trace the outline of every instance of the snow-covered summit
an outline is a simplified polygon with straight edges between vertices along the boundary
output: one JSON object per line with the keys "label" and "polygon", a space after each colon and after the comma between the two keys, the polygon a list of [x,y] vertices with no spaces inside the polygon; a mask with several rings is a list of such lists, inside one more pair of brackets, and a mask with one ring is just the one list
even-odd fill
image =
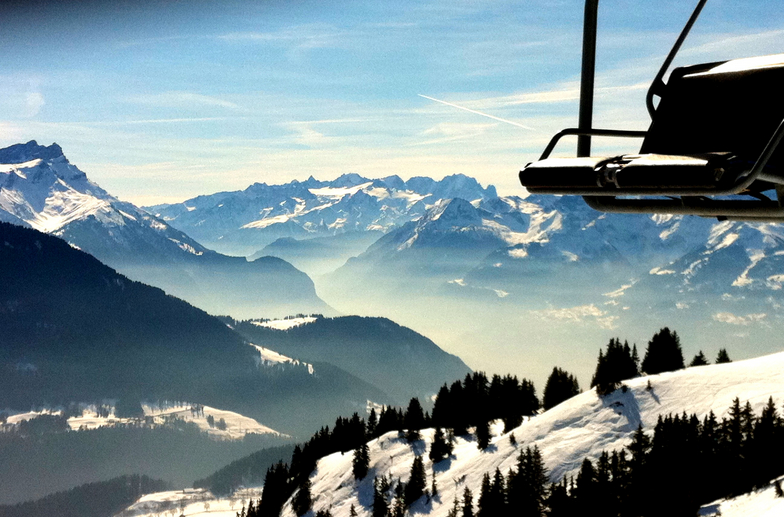
{"label": "snow-covered summit", "polygon": [[[71,231],[70,225],[83,225],[89,221],[114,230],[106,235],[112,242],[99,244],[103,247],[116,246],[137,238],[141,231],[159,243],[152,246],[160,251],[169,247],[174,254],[182,252],[198,255],[206,251],[201,245],[152,216],[129,203],[122,202],[88,179],[84,173],[68,161],[59,145],[41,146],[35,140],[24,144],[17,144],[0,150],[0,213],[5,213],[5,219],[25,225],[46,233],[64,236]],[[130,232],[123,227],[134,227]]]}
{"label": "snow-covered summit", "polygon": [[16,144],[0,150],[0,163],[7,164],[18,164],[31,161],[37,159],[46,160],[65,159],[62,148],[58,144],[54,143],[49,146],[41,146],[34,139],[24,144]]}
{"label": "snow-covered summit", "polygon": [[303,273],[282,260],[263,259],[248,263],[244,258],[223,256],[210,250],[183,232],[130,203],[121,201],[93,182],[66,158],[59,145],[42,146],[33,141],[0,149],[0,221],[28,227],[59,237],[132,278],[161,288],[212,312],[252,316],[281,316],[301,312],[330,312],[329,307],[317,297],[312,281]]}
{"label": "snow-covered summit", "polygon": [[494,199],[497,195],[494,186],[483,187],[473,178],[457,174],[438,180],[417,176],[404,182],[398,175],[377,179],[369,179],[350,172],[330,181],[320,181],[311,177],[304,182],[296,181],[281,185],[253,184],[243,191],[218,193],[189,200],[179,204],[150,207],[150,211],[157,214],[169,223],[219,250],[236,253],[249,254],[281,237],[308,238],[335,235],[347,232],[382,231],[386,232],[423,216],[427,209],[446,199],[460,198],[472,201]]}

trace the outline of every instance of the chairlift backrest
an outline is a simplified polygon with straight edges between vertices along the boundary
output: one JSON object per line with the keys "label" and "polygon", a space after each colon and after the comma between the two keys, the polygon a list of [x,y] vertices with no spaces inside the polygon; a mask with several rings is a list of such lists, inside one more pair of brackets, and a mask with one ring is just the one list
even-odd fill
{"label": "chairlift backrest", "polygon": [[[784,117],[784,54],[777,55],[742,59],[677,68],[671,74],[640,150],[643,154],[686,155],[721,152],[731,152],[751,167]],[[779,149],[768,163],[768,168],[784,166],[784,154]]]}

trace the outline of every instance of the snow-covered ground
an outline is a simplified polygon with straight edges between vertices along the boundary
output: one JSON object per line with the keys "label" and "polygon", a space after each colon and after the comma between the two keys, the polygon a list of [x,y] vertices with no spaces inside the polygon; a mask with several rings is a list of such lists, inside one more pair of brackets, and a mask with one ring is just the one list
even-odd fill
{"label": "snow-covered ground", "polygon": [[[779,407],[784,401],[784,352],[754,359],[725,364],[698,367],[627,381],[626,393],[619,390],[601,400],[593,390],[581,394],[524,423],[509,433],[502,434],[499,421],[492,426],[494,438],[486,451],[479,451],[473,436],[457,437],[452,457],[433,466],[427,456],[434,430],[424,430],[420,441],[409,444],[393,432],[370,442],[370,474],[358,483],[352,476],[352,453],[330,455],[320,460],[311,477],[315,511],[329,507],[334,517],[348,517],[352,503],[360,516],[369,516],[371,512],[373,476],[385,475],[407,482],[414,455],[422,455],[430,486],[434,474],[440,496],[427,503],[422,499],[411,507],[412,514],[420,513],[438,517],[446,516],[456,495],[460,496],[467,485],[478,498],[483,474],[499,468],[504,473],[516,466],[518,452],[527,446],[538,445],[553,482],[576,471],[585,457],[596,459],[603,450],[620,449],[630,442],[632,434],[640,422],[651,433],[659,414],[694,413],[701,419],[712,410],[719,419],[725,416],[735,396],[744,403],[748,400],[758,415],[770,396]],[[702,514],[738,517],[755,517],[765,515],[784,515],[784,499],[776,499],[772,487],[730,500],[717,501],[705,507]],[[233,517],[236,512],[216,501],[209,512],[212,517]],[[281,514],[286,517],[295,515],[287,504]]]}
{"label": "snow-covered ground", "polygon": [[314,375],[314,368],[312,364],[302,362],[279,353],[273,350],[257,345],[251,343],[252,346],[256,348],[260,355],[258,364],[261,366],[280,365],[289,364],[295,366],[302,366],[307,368],[309,374]]}
{"label": "snow-covered ground", "polygon": [[[247,434],[273,434],[281,437],[281,433],[258,422],[252,418],[233,412],[202,405],[199,412],[192,411],[192,405],[185,405],[170,407],[162,407],[155,405],[142,405],[146,416],[151,416],[157,420],[164,421],[166,417],[175,418],[194,423],[211,437],[217,439],[241,439]],[[217,427],[221,420],[225,422],[226,428],[222,430]],[[212,416],[215,426],[210,427],[208,418]]]}
{"label": "snow-covered ground", "polygon": [[210,492],[199,489],[184,489],[157,493],[144,496],[116,516],[129,517],[156,516],[160,517],[169,516],[182,516],[191,517],[208,515],[214,517],[221,516],[234,517],[249,500],[257,501],[261,494],[261,489],[246,489],[235,492],[231,497],[223,498],[216,498]]}
{"label": "snow-covered ground", "polygon": [[[279,436],[283,435],[251,418],[234,412],[202,405],[181,403],[176,405],[142,404],[145,418],[119,418],[115,416],[114,408],[110,406],[102,412],[95,404],[80,404],[81,415],[68,417],[67,423],[72,431],[93,429],[121,424],[144,421],[146,425],[166,425],[167,421],[174,419],[193,423],[212,438],[218,440],[234,440],[241,439],[248,434],[273,434]],[[62,415],[62,408],[44,408],[25,412],[3,411],[9,415],[2,429],[9,429],[23,421],[29,420],[45,414]],[[217,426],[223,427],[221,420],[225,423],[225,429],[221,429]],[[211,416],[214,426],[208,421]]]}
{"label": "snow-covered ground", "polygon": [[297,317],[274,320],[252,321],[251,323],[256,326],[265,327],[277,330],[288,330],[292,328],[314,322],[318,319],[312,316],[306,316],[304,317]]}
{"label": "snow-covered ground", "polygon": [[[777,517],[784,516],[784,498],[776,497],[775,488],[771,485],[759,490],[730,499],[725,499],[703,506],[697,514],[701,517]],[[784,484],[784,476],[777,479]]]}

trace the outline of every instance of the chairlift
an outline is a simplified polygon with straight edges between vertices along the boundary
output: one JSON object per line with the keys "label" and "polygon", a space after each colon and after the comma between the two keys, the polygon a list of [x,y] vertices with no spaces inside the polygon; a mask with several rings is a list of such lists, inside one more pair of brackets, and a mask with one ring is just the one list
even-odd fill
{"label": "chairlift", "polygon": [[[598,0],[587,0],[585,10],[579,127],[564,129],[553,137],[538,160],[525,166],[519,173],[520,182],[532,194],[581,195],[590,207],[603,212],[683,214],[716,217],[721,220],[784,221],[784,152],[778,148],[784,133],[784,54],[746,58],[674,68],[665,85],[663,78],[707,0],[700,0],[648,90],[645,101],[652,121],[647,132],[591,128]],[[618,137],[643,139],[638,152],[616,156],[590,156],[591,137]],[[561,138],[572,135],[578,136],[576,158],[549,158]],[[773,200],[765,193],[775,189]]]}

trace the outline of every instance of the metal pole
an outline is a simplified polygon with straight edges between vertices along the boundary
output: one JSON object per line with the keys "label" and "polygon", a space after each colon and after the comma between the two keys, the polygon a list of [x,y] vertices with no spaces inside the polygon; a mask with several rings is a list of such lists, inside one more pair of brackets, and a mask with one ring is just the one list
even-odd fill
{"label": "metal pole", "polygon": [[[580,98],[579,120],[578,125],[579,129],[584,130],[591,129],[592,125],[593,98],[594,90],[595,64],[597,28],[598,0],[586,0],[584,19],[582,64]],[[591,136],[581,134],[578,138],[577,147],[577,157],[590,157],[591,149]]]}

